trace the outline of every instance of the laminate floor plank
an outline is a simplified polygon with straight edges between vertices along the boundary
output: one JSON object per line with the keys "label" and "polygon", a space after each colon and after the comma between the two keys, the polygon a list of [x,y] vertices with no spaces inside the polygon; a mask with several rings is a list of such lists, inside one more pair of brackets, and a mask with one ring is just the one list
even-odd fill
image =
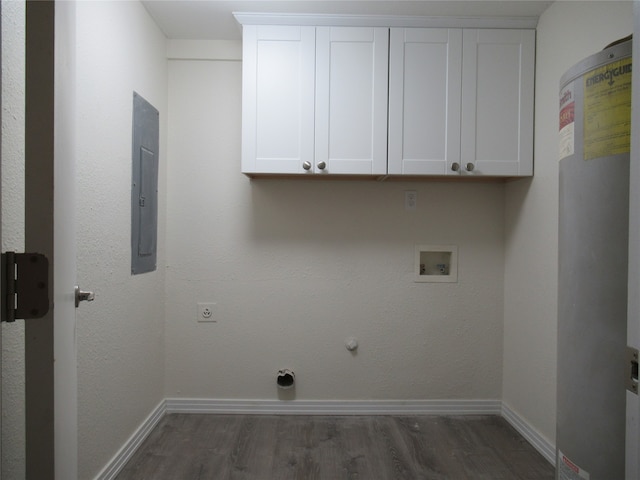
{"label": "laminate floor plank", "polygon": [[375,427],[374,434],[384,440],[384,448],[377,453],[379,457],[386,460],[383,464],[384,478],[393,479],[417,478],[417,472],[398,429],[392,417],[373,417]]}
{"label": "laminate floor plank", "polygon": [[213,470],[212,475],[202,478],[210,478],[234,480],[260,480],[264,478],[265,472],[271,471],[274,459],[273,451],[276,445],[274,440],[276,435],[278,420],[276,416],[243,416],[240,429],[233,443],[230,447],[229,462],[229,475],[216,474]]}
{"label": "laminate floor plank", "polygon": [[322,442],[330,440],[330,427],[325,417],[318,418],[316,422],[309,422],[306,417],[280,417],[278,427],[276,447],[274,452],[276,457],[270,478],[277,478],[285,480],[302,480],[307,479],[314,480],[320,478],[320,466],[319,462],[320,448],[324,446]]}
{"label": "laminate floor plank", "polygon": [[344,450],[342,470],[343,474],[337,477],[351,480],[356,479],[379,478],[385,471],[385,460],[383,454],[385,446],[383,440],[376,434],[374,422],[372,417],[344,417],[344,423],[340,420],[344,434]]}
{"label": "laminate floor plank", "polygon": [[554,480],[554,468],[502,418],[497,416],[316,416],[168,414],[162,419],[118,475],[115,480],[412,480]]}
{"label": "laminate floor plank", "polygon": [[489,446],[493,454],[493,462],[497,465],[504,465],[505,469],[502,479],[537,480],[548,475],[550,465],[546,462],[539,462],[540,455],[531,446],[506,420],[500,417],[488,417],[484,422],[469,422],[474,428],[478,440],[485,445]]}
{"label": "laminate floor plank", "polygon": [[322,427],[318,432],[317,443],[311,446],[311,453],[315,458],[315,474],[314,478],[319,480],[326,476],[333,476],[333,478],[347,478],[345,466],[349,464],[350,460],[349,453],[346,447],[346,443],[349,429],[349,422],[342,423],[337,417],[325,417],[325,422],[318,422]]}
{"label": "laminate floor plank", "polygon": [[[242,432],[242,423],[243,417],[225,416],[207,416],[198,422],[200,415],[177,415],[176,417],[186,417],[190,420],[184,423],[182,432],[188,437],[190,428],[196,432],[191,440],[184,444],[182,449],[184,458],[191,458],[198,467],[198,475],[194,478],[230,478],[233,467],[231,460],[230,449]],[[176,450],[175,455],[179,454]]]}
{"label": "laminate floor plank", "polygon": [[445,480],[449,478],[459,478],[463,476],[463,472],[458,463],[452,460],[452,447],[456,443],[446,438],[450,433],[448,429],[442,426],[440,417],[399,417],[395,420],[418,472],[420,478],[432,480]]}

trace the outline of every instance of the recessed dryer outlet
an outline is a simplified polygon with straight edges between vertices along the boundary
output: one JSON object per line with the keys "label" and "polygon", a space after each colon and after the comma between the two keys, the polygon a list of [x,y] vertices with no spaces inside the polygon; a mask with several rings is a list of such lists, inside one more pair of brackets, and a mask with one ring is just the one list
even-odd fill
{"label": "recessed dryer outlet", "polygon": [[457,283],[457,246],[449,245],[417,245],[415,248],[415,282]]}

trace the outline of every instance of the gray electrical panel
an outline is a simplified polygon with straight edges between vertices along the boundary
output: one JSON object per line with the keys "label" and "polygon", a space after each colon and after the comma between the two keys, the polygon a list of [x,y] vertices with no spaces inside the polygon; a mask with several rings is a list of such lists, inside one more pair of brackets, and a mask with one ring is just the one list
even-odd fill
{"label": "gray electrical panel", "polygon": [[157,242],[158,181],[159,119],[159,111],[134,91],[133,98],[132,174],[132,186],[131,209],[132,213],[131,268],[132,274],[140,274],[156,270]]}

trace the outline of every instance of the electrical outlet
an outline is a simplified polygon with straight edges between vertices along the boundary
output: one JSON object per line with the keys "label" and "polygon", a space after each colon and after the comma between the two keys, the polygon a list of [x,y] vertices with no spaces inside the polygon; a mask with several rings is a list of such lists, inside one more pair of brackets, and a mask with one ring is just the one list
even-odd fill
{"label": "electrical outlet", "polygon": [[408,211],[415,211],[417,207],[417,191],[405,191],[405,210]]}
{"label": "electrical outlet", "polygon": [[197,303],[197,322],[216,322],[214,314],[216,303]]}

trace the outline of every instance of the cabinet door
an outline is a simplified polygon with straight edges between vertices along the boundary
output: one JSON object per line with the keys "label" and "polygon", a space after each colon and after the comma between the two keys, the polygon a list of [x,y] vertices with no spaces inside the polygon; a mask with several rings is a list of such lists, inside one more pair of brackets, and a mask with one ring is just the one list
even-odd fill
{"label": "cabinet door", "polygon": [[315,62],[315,27],[277,26],[261,26],[245,25],[243,29],[243,69],[242,172],[247,173],[304,173],[303,162],[313,164],[314,146],[314,84]]}
{"label": "cabinet door", "polygon": [[525,176],[533,174],[533,116],[535,32],[531,30],[480,30],[470,29],[463,32],[463,80],[462,91],[461,158],[462,170],[484,175]]}
{"label": "cabinet door", "polygon": [[450,165],[460,162],[460,117],[462,50],[462,29],[392,28],[391,32],[389,86],[389,174],[422,175],[442,175],[453,172]]}
{"label": "cabinet door", "polygon": [[388,28],[344,27],[318,27],[316,33],[316,134],[315,167],[317,173],[340,174],[387,174],[387,106],[388,84]]}

